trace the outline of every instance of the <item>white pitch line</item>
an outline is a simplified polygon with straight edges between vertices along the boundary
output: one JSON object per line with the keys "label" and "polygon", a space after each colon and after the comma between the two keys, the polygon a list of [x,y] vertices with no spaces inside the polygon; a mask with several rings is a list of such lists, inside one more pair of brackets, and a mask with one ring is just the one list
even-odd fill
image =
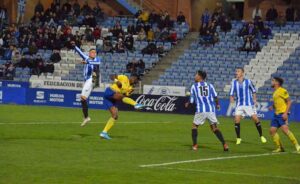
{"label": "white pitch line", "polygon": [[225,157],[221,157],[207,158],[192,160],[179,161],[173,162],[162,163],[154,164],[141,165],[138,167],[142,167],[144,168],[149,167],[153,167],[166,166],[180,164],[188,163],[203,162],[208,161],[223,160],[234,159],[243,158],[260,157],[265,156],[269,156],[281,154],[285,154],[287,152],[282,152],[284,153],[267,153],[261,154],[243,155],[231,156]]}
{"label": "white pitch line", "polygon": [[200,172],[212,173],[228,175],[240,175],[246,176],[257,177],[266,178],[264,177],[272,178],[288,180],[300,181],[300,178],[290,177],[271,175],[261,175],[249,173],[231,172],[218,171],[212,170],[204,170],[196,169],[180,168],[164,167],[160,167],[163,169],[176,170],[183,171]]}
{"label": "white pitch line", "polygon": [[[0,125],[49,125],[53,124],[57,125],[62,124],[80,124],[83,122],[32,122],[24,123],[26,122],[22,123],[11,123],[8,122],[4,123],[0,123]],[[121,122],[118,124],[168,124],[172,122],[170,122]],[[88,124],[104,124],[107,122],[91,122]]]}

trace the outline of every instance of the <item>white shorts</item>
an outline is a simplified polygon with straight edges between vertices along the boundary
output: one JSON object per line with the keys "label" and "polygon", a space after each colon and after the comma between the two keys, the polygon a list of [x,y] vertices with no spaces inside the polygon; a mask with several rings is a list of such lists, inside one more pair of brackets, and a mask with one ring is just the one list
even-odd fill
{"label": "white shorts", "polygon": [[85,96],[83,97],[88,98],[90,95],[93,88],[93,84],[92,79],[91,77],[90,79],[86,80],[83,87],[81,94],[81,96]]}
{"label": "white shorts", "polygon": [[213,124],[218,124],[218,122],[215,112],[204,112],[202,113],[196,113],[194,117],[194,124],[197,125],[203,125],[205,123],[206,119],[208,119],[210,124],[212,125]]}
{"label": "white shorts", "polygon": [[257,112],[255,106],[238,106],[237,108],[236,106],[235,112],[235,116],[243,116],[243,117],[247,116],[252,117],[252,116],[257,114]]}

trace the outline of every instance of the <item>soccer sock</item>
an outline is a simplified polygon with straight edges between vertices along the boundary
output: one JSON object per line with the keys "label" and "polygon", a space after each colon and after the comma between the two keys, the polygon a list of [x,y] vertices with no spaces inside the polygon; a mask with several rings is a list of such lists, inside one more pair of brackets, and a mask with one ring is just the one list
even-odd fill
{"label": "soccer sock", "polygon": [[108,121],[103,131],[105,133],[107,133],[113,126],[116,120],[115,119],[111,117]]}
{"label": "soccer sock", "polygon": [[260,137],[262,136],[262,130],[261,123],[259,122],[257,123],[255,123],[257,129]]}
{"label": "soccer sock", "polygon": [[87,118],[88,116],[88,105],[86,100],[81,100],[82,107],[82,111],[84,115],[84,118]]}
{"label": "soccer sock", "polygon": [[235,131],[238,139],[239,137],[240,139],[240,123],[235,123]]}
{"label": "soccer sock", "polygon": [[196,129],[192,129],[192,137],[193,145],[196,145],[197,143],[198,130]]}
{"label": "soccer sock", "polygon": [[278,133],[275,133],[272,138],[273,138],[273,142],[274,142],[277,148],[281,148],[282,146],[279,135]]}
{"label": "soccer sock", "polygon": [[222,144],[223,146],[225,143],[225,141],[222,134],[220,130],[216,130],[215,132],[214,130],[214,133],[219,140]]}
{"label": "soccer sock", "polygon": [[288,137],[292,143],[296,146],[298,146],[299,145],[297,140],[294,135],[290,130],[287,134]]}
{"label": "soccer sock", "polygon": [[128,97],[125,97],[122,99],[123,103],[128,104],[134,106],[138,103],[132,99]]}

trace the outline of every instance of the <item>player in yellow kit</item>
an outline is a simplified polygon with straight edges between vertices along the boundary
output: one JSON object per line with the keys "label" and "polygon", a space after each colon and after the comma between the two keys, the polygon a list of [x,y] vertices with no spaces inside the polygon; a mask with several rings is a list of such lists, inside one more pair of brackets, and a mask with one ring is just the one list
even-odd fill
{"label": "player in yellow kit", "polygon": [[112,127],[118,118],[118,109],[116,105],[117,101],[122,101],[123,103],[128,104],[134,106],[135,109],[142,109],[144,106],[141,104],[139,104],[129,97],[133,91],[133,85],[137,83],[138,79],[137,75],[132,75],[129,79],[127,76],[123,75],[115,75],[111,78],[115,81],[114,82],[110,87],[106,88],[105,92],[104,93],[104,104],[111,114],[111,118],[108,121],[104,129],[100,134],[100,137],[106,139],[111,139],[109,135],[108,136],[108,132]]}
{"label": "player in yellow kit", "polygon": [[272,152],[284,152],[284,149],[277,131],[279,127],[283,132],[283,133],[287,135],[290,140],[294,145],[298,153],[300,153],[300,147],[297,140],[294,135],[289,129],[288,124],[288,115],[290,110],[291,104],[292,103],[289,97],[289,95],[286,89],[282,87],[283,82],[284,82],[282,78],[276,77],[275,76],[272,80],[272,87],[274,88],[273,99],[274,103],[272,107],[270,107],[270,110],[274,109],[275,113],[271,123],[270,133],[276,146],[276,149]]}

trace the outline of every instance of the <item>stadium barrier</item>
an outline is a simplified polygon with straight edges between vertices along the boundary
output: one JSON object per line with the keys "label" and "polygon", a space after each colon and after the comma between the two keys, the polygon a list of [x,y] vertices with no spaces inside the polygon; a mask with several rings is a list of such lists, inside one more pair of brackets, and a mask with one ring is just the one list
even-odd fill
{"label": "stadium barrier", "polygon": [[[76,90],[45,89],[41,88],[30,88],[28,83],[24,82],[4,81],[0,83],[0,103],[5,104],[37,105],[69,107],[81,107],[80,98],[80,91]],[[190,114],[194,114],[195,110],[193,106],[187,109],[183,105],[188,101],[188,97],[173,96],[165,95],[150,95],[142,94],[140,95],[132,95],[133,100],[134,98],[139,103],[146,105],[146,109],[144,111],[148,112],[163,113]],[[273,112],[269,111],[268,107],[273,103],[268,101],[258,102],[257,108],[258,116],[262,119],[270,120],[273,116]],[[90,108],[99,109],[105,109],[103,102],[103,92],[93,92],[89,99],[89,104]],[[217,111],[217,114],[221,116],[230,116],[234,115],[234,106],[231,105],[228,99],[220,99],[221,110]],[[293,103],[291,111],[290,120],[293,121],[300,122],[300,103]],[[129,111],[134,109],[130,106],[120,103],[119,108],[120,110]]]}

